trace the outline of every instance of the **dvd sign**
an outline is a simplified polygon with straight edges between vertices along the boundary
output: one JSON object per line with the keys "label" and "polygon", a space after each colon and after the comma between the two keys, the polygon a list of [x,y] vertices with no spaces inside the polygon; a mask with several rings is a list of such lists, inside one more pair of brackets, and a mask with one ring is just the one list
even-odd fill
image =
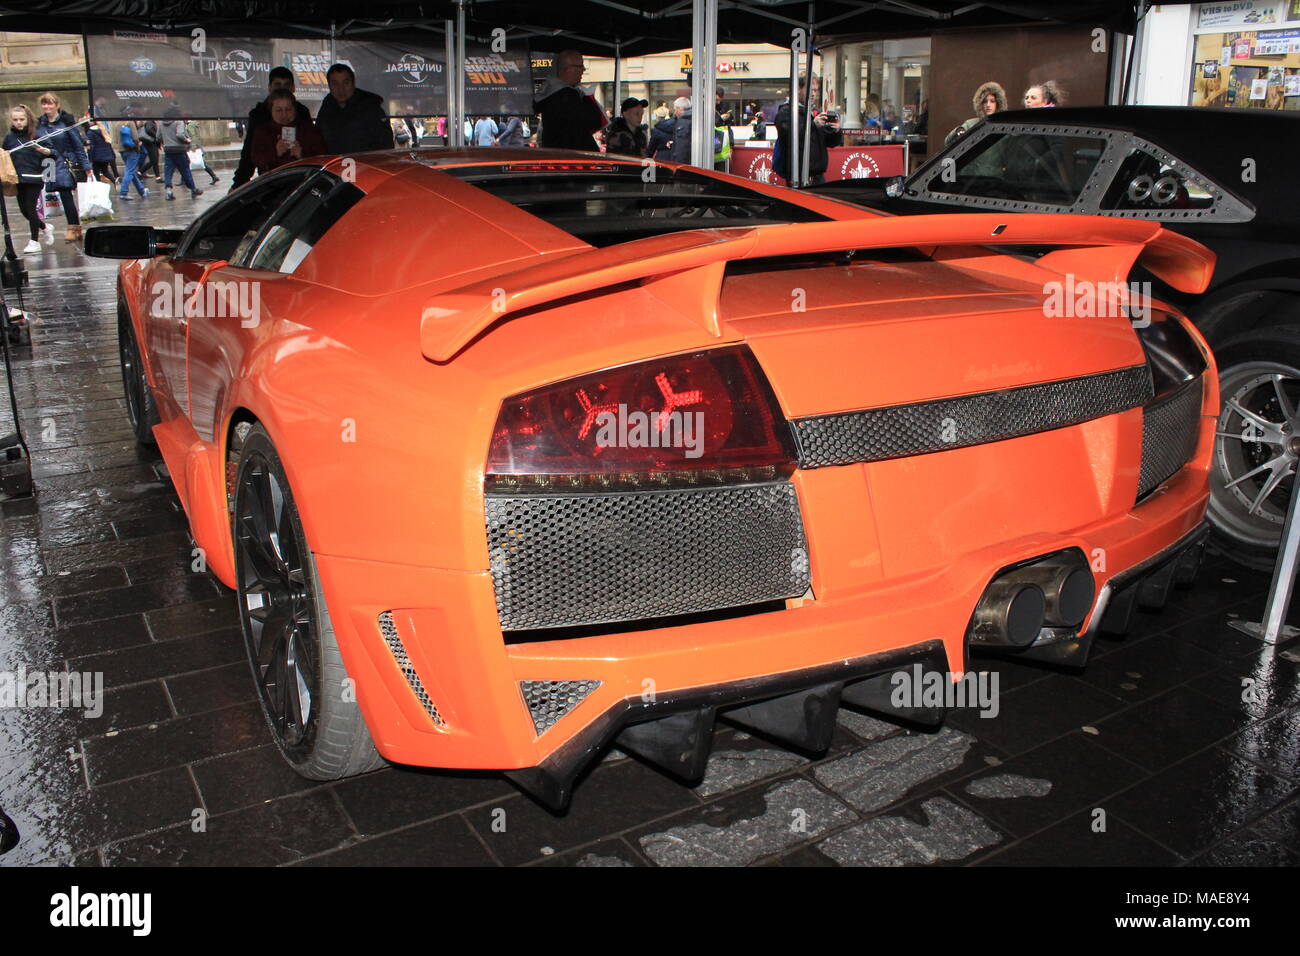
{"label": "dvd sign", "polygon": [[443,72],[443,63],[429,60],[418,54],[409,53],[404,55],[396,62],[391,62],[386,65],[384,70],[385,74],[395,75],[405,82],[412,85],[421,85],[428,79]]}

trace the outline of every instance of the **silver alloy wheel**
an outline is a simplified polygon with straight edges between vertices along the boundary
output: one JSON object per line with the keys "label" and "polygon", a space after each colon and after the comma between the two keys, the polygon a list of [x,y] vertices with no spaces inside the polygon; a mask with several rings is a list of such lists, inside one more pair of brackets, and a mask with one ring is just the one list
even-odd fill
{"label": "silver alloy wheel", "polygon": [[1222,408],[1216,427],[1216,439],[1210,475],[1211,497],[1207,514],[1219,532],[1245,546],[1270,550],[1276,549],[1292,492],[1300,449],[1300,371],[1284,363],[1258,360],[1231,366],[1222,371],[1220,382]]}

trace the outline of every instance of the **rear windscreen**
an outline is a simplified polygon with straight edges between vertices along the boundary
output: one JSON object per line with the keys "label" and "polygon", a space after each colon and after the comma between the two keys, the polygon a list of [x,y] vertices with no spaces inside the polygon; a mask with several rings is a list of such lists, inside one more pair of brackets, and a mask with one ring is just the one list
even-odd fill
{"label": "rear windscreen", "polygon": [[826,221],[830,218],[802,207],[729,182],[717,180],[685,170],[612,164],[605,170],[522,172],[503,166],[440,167],[440,171],[463,180],[597,247],[683,230]]}
{"label": "rear windscreen", "polygon": [[1096,137],[1048,134],[990,134],[953,164],[937,166],[924,187],[933,193],[1007,200],[1065,207],[1076,201],[1100,159],[1106,142]]}

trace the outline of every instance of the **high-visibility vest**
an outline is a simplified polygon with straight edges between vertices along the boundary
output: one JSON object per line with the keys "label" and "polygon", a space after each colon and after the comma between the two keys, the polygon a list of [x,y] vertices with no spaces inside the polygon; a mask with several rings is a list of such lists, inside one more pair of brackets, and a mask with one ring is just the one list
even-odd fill
{"label": "high-visibility vest", "polygon": [[719,126],[714,128],[715,133],[714,140],[715,147],[714,154],[714,162],[724,162],[732,156],[732,140],[728,126]]}

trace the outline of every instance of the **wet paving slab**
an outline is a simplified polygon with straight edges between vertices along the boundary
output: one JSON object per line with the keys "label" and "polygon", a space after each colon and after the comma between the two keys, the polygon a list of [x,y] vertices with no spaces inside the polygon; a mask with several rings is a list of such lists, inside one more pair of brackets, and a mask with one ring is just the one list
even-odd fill
{"label": "wet paving slab", "polygon": [[[15,354],[20,413],[34,453],[38,492],[33,499],[0,503],[0,668],[102,676],[102,712],[31,706],[0,708],[0,804],[20,828],[21,840],[0,865],[216,865],[709,866],[1300,865],[1300,665],[1228,626],[1231,620],[1259,618],[1269,576],[1212,558],[1192,591],[1177,591],[1161,614],[1141,613],[1127,638],[1098,640],[1090,666],[1081,672],[994,658],[977,658],[977,669],[998,677],[997,713],[959,709],[937,730],[897,724],[844,708],[829,752],[806,755],[720,722],[704,780],[690,788],[615,750],[579,783],[569,812],[557,816],[537,805],[498,774],[443,772],[395,766],[337,783],[301,779],[278,755],[256,704],[230,592],[194,566],[185,520],[157,454],[134,444],[126,423],[116,343],[113,264],[90,261],[62,241],[30,260],[33,345]],[[157,194],[124,210],[120,220],[181,225],[215,197],[164,203]]]}

